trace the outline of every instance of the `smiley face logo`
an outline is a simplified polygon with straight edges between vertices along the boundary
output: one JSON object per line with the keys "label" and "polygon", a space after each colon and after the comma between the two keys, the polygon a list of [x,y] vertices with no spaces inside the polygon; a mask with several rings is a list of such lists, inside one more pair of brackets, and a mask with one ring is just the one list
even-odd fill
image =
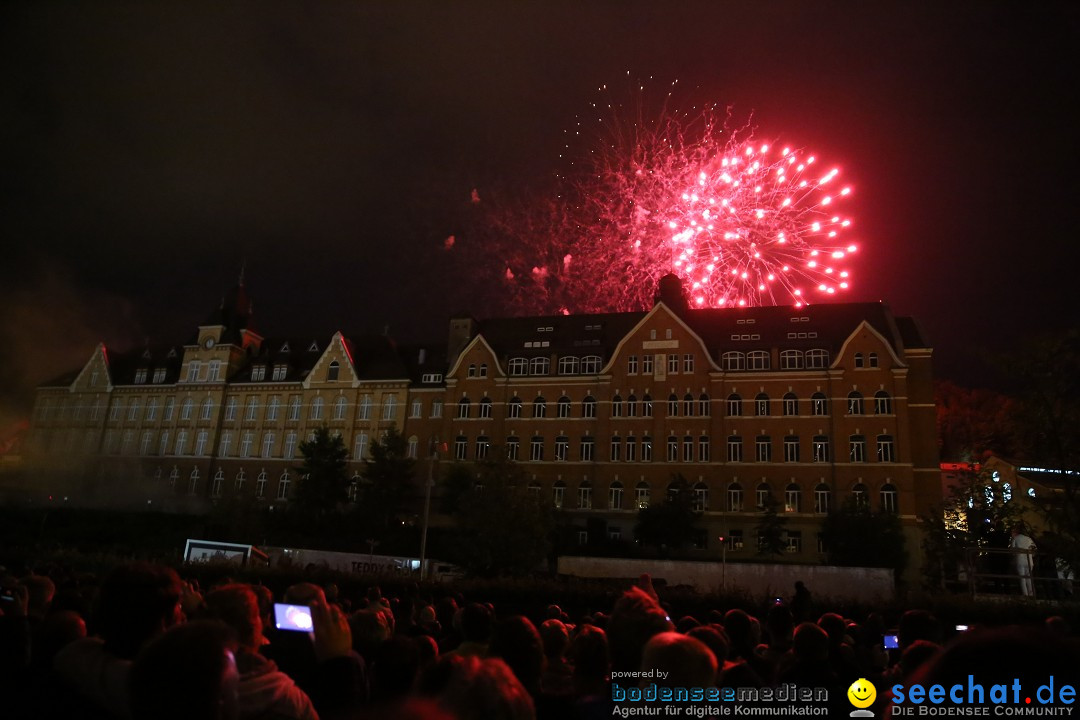
{"label": "smiley face logo", "polygon": [[874,685],[864,678],[860,678],[853,683],[848,689],[847,694],[849,700],[854,707],[862,709],[866,708],[873,704],[876,698],[876,689]]}

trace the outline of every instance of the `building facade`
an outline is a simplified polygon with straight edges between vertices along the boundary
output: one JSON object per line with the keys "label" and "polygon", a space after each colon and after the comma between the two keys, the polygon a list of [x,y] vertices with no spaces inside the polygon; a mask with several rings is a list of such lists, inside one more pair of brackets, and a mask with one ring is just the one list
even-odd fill
{"label": "building facade", "polygon": [[212,500],[234,495],[265,503],[286,502],[295,485],[299,443],[324,424],[347,441],[357,477],[369,446],[390,426],[400,429],[418,460],[437,447],[441,462],[473,463],[499,451],[524,466],[530,491],[550,500],[582,543],[632,538],[636,511],[676,491],[689,492],[703,517],[699,554],[718,556],[723,535],[728,554],[756,555],[758,508],[771,497],[786,519],[785,544],[791,561],[818,562],[822,553],[817,532],[824,514],[851,498],[899,515],[910,533],[908,549],[917,548],[916,521],[941,499],[929,344],[914,319],[896,316],[882,303],[694,310],[688,307],[676,278],[663,278],[655,305],[647,312],[489,319],[453,318],[445,344],[399,347],[385,337],[264,338],[252,329],[245,289],[239,286],[186,344],[117,355],[100,345],[81,369],[39,388],[27,446],[28,460],[56,468],[93,459],[109,475],[125,469],[178,495]]}

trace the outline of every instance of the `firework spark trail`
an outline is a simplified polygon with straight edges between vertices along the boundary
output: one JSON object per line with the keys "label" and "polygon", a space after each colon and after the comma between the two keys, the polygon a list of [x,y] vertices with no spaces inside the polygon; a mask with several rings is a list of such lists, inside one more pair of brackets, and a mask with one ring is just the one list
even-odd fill
{"label": "firework spark trail", "polygon": [[845,262],[857,247],[841,238],[852,222],[834,209],[852,191],[838,182],[839,169],[825,168],[813,154],[754,141],[749,127],[730,133],[713,106],[695,115],[663,112],[652,122],[637,112],[620,114],[611,107],[612,118],[597,117],[600,137],[573,186],[587,221],[575,243],[577,268],[614,271],[618,283],[600,283],[596,290],[610,293],[604,302],[579,298],[583,305],[644,306],[659,277],[671,271],[682,278],[694,307],[786,304],[802,305],[849,288],[851,276]]}

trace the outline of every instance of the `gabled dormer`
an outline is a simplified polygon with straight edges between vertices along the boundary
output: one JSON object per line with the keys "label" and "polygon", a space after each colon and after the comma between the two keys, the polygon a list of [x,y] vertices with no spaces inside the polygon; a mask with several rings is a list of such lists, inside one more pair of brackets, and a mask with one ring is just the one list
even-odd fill
{"label": "gabled dormer", "polygon": [[103,343],[99,343],[88,360],[71,385],[71,391],[76,392],[108,392],[112,390],[112,382],[107,349]]}
{"label": "gabled dormer", "polygon": [[[348,342],[340,331],[335,333],[304,380],[303,384],[306,389],[314,386],[334,388],[356,387],[360,382],[353,359],[352,352]],[[318,344],[314,341],[311,347],[317,348]]]}

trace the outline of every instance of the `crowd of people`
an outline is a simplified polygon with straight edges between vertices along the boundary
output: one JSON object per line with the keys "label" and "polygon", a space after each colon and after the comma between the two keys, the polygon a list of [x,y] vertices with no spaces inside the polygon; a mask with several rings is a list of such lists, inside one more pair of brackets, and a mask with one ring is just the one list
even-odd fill
{"label": "crowd of people", "polygon": [[[947,643],[940,623],[927,611],[909,610],[899,619],[895,650],[884,648],[885,622],[877,612],[855,620],[830,611],[818,615],[808,589],[799,582],[791,598],[779,598],[757,617],[740,609],[714,608],[702,616],[676,616],[645,575],[610,607],[573,616],[551,603],[538,618],[509,614],[480,598],[466,598],[449,586],[437,595],[414,588],[386,597],[376,585],[351,598],[332,584],[294,583],[277,597],[268,587],[225,579],[203,590],[164,565],[121,565],[90,587],[35,574],[1,577],[0,628],[0,717],[254,720],[392,718],[423,720],[588,720],[612,717],[612,678],[623,687],[647,682],[669,687],[765,688],[786,685],[828,689],[829,716],[847,716],[846,689],[862,677],[879,687],[878,709],[888,707],[887,688],[896,683],[939,681],[981,672],[989,685],[997,678],[1041,671],[1076,684],[1080,658],[1070,629],[1060,617],[1051,617],[1042,628],[974,628]],[[310,608],[311,626],[301,631],[277,628],[275,601]]]}

